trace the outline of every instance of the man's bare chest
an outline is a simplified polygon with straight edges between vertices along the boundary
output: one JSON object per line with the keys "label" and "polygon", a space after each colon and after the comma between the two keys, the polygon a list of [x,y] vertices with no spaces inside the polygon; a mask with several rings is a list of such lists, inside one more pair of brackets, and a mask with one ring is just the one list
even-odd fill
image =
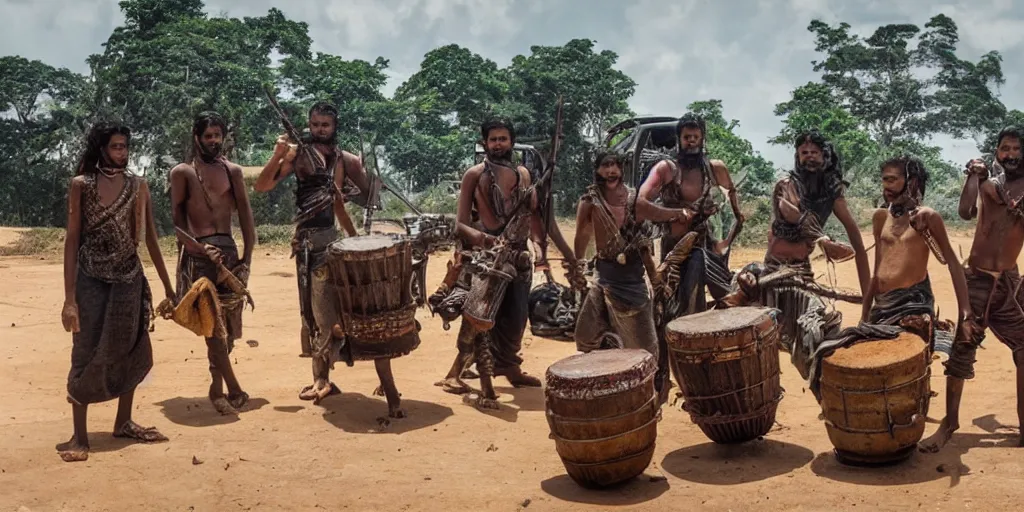
{"label": "man's bare chest", "polygon": [[696,201],[702,197],[704,190],[703,176],[699,170],[690,169],[681,171],[682,173],[666,184],[670,197],[675,196],[686,202],[692,202]]}
{"label": "man's bare chest", "polygon": [[234,205],[234,199],[233,188],[226,168],[217,166],[198,167],[190,178],[189,183],[190,191],[189,198],[194,208],[203,205],[213,210],[218,210],[224,208],[229,208]]}

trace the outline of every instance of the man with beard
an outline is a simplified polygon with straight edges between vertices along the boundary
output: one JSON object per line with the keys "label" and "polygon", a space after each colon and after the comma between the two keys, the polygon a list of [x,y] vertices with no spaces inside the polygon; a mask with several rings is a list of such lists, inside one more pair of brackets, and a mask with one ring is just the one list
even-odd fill
{"label": "man with beard", "polygon": [[72,404],[74,435],[68,442],[57,445],[56,449],[64,462],[86,461],[89,453],[87,418],[88,405],[118,398],[118,407],[113,430],[114,436],[145,442],[168,441],[155,427],[142,427],[132,420],[134,391],[152,369],[153,359],[149,330],[152,323],[152,296],[138,252],[140,230],[145,229],[145,243],[164,288],[168,304],[175,301],[174,291],[160,252],[149,190],[145,180],[127,172],[130,132],[126,126],[113,123],[99,123],[90,129],[76,175],[71,181],[68,196],[68,217],[64,256],[65,300],[61,316],[65,330],[72,333],[71,366],[67,383],[67,400]]}
{"label": "man with beard", "polygon": [[[795,167],[788,177],[777,182],[772,197],[773,217],[764,264],[769,273],[786,267],[799,270],[807,280],[813,280],[810,257],[817,243],[830,260],[840,262],[855,258],[862,295],[867,292],[871,278],[867,255],[858,226],[847,204],[844,194],[847,183],[843,181],[840,157],[831,143],[819,132],[813,130],[798,135],[795,139]],[[782,313],[782,346],[791,352],[792,361],[803,377],[807,377],[811,355],[823,340],[838,333],[842,319],[840,312],[827,310],[819,297],[798,291],[783,290],[764,294],[760,299],[764,306],[778,308]],[[835,242],[825,235],[823,227],[833,212],[846,229],[852,248]],[[865,305],[863,321],[867,319],[869,305]]]}
{"label": "man with beard", "polygon": [[[578,350],[584,352],[607,348],[631,348],[648,350],[657,360],[659,353],[651,299],[644,277],[646,269],[654,269],[653,244],[646,238],[631,206],[634,202],[635,194],[622,183],[622,169],[620,157],[612,152],[599,152],[595,161],[595,184],[588,187],[578,206],[574,252],[578,255],[586,253],[591,237],[595,238],[597,252],[595,263],[598,276],[595,286],[587,290],[588,284],[583,274],[584,259],[570,269],[570,280],[574,288],[586,295],[577,320],[574,336]],[[660,382],[656,382],[659,393],[667,393]],[[652,282],[658,278],[651,272]]]}
{"label": "man with beard", "polygon": [[[658,321],[659,353],[658,381],[667,381],[669,376],[667,343],[665,339],[664,329],[670,321],[680,316],[706,311],[705,286],[717,301],[729,292],[731,273],[728,267],[728,252],[732,242],[742,229],[744,217],[740,210],[738,195],[724,161],[708,159],[705,148],[706,130],[704,119],[692,113],[687,113],[679,119],[676,128],[679,149],[675,160],[666,159],[655,164],[638,192],[636,214],[639,220],[663,224],[667,232],[661,239],[661,260],[665,258],[687,233],[695,231],[698,238],[692,251],[681,266],[679,286],[674,290],[667,290],[668,296],[661,305],[662,313]],[[708,231],[708,220],[719,210],[712,194],[725,190],[736,220],[725,241],[715,242]]]}
{"label": "man with beard", "polygon": [[330,325],[317,325],[317,310],[331,307],[335,298],[327,290],[327,283],[322,279],[313,279],[313,273],[326,265],[328,246],[338,238],[335,216],[348,236],[357,236],[356,230],[345,208],[345,198],[341,191],[354,185],[361,195],[369,195],[368,179],[358,156],[340,149],[336,144],[338,113],[336,108],[326,103],[317,103],[309,111],[309,139],[302,142],[311,145],[317,158],[313,168],[307,158],[296,158],[297,148],[291,145],[286,135],[279,137],[273,154],[254,185],[254,189],[261,192],[270,191],[293,171],[297,178],[296,199],[297,210],[295,235],[292,241],[292,257],[296,257],[300,311],[302,322],[302,356],[312,357],[314,384],[306,387],[300,392],[299,398],[318,403],[328,395],[341,392],[329,379],[329,371],[342,348]]}
{"label": "man with beard", "polygon": [[927,267],[932,252],[940,262],[947,264],[953,284],[964,329],[969,332],[976,330],[970,309],[964,273],[949,242],[943,220],[937,212],[922,205],[929,173],[919,159],[907,156],[889,159],[880,166],[886,206],[875,211],[873,218],[873,232],[876,243],[874,273],[863,299],[863,320],[859,325],[847,329],[822,343],[814,354],[810,378],[812,392],[820,399],[817,376],[821,360],[840,348],[866,339],[892,339],[905,330],[915,334],[935,349],[936,331],[946,327],[936,317],[934,298]]}
{"label": "man with beard", "polygon": [[[515,275],[500,300],[494,325],[489,331],[481,332],[463,317],[457,340],[459,353],[444,380],[438,383],[447,392],[458,394],[468,393],[471,389],[461,379],[465,369],[475,359],[480,374],[482,393],[478,401],[480,407],[497,408],[496,394],[491,383],[491,376],[505,376],[514,387],[541,387],[541,380],[522,372],[519,354],[528,318],[528,298],[533,271],[526,242],[531,232],[535,234],[543,231],[536,193],[530,188],[531,177],[527,168],[512,163],[512,150],[515,143],[515,131],[511,121],[503,120],[489,120],[481,125],[481,133],[486,153],[485,160],[467,170],[461,182],[457,219],[457,234],[463,246],[490,249],[504,236],[510,245],[504,249],[516,252],[510,260],[515,263]],[[559,246],[568,266],[576,263],[570,248]],[[521,201],[529,201],[524,208],[513,214]],[[471,287],[487,283],[473,279]],[[528,216],[530,222],[520,222],[523,216]],[[473,221],[473,211],[477,212],[478,222]]]}
{"label": "man with beard", "polygon": [[[215,112],[203,112],[195,120],[193,126],[193,147],[190,162],[178,164],[170,173],[172,211],[175,226],[188,233],[205,247],[205,253],[198,253],[198,248],[181,241],[177,274],[177,297],[180,302],[196,282],[204,276],[217,285],[220,315],[214,337],[206,339],[209,368],[212,380],[208,395],[216,410],[222,414],[235,414],[248,400],[234,373],[229,356],[237,339],[241,337],[244,300],[224,283],[218,283],[219,264],[235,274],[243,284],[247,284],[256,237],[253,217],[241,167],[229,161],[221,154],[227,130],[223,119]],[[232,215],[238,212],[244,245],[241,260],[232,233]],[[226,398],[223,389],[225,382],[229,390]]]}
{"label": "man with beard", "polygon": [[[990,178],[983,160],[973,159],[967,166],[968,176],[961,195],[959,215],[966,220],[979,216],[970,255],[964,267],[972,315],[964,315],[981,325],[979,329],[958,336],[946,366],[946,415],[936,433],[922,443],[924,450],[938,451],[959,427],[959,407],[965,381],[974,377],[973,367],[977,349],[984,338],[984,328],[990,329],[995,337],[1010,348],[1016,369],[1018,423],[1024,426],[1024,310],[1021,305],[1024,301],[1017,263],[1024,241],[1024,168],[1022,164],[1022,145],[1024,134],[1020,128],[1012,127],[1001,131],[997,139],[995,157],[1004,173]],[[1017,445],[1024,446],[1024,432]]]}

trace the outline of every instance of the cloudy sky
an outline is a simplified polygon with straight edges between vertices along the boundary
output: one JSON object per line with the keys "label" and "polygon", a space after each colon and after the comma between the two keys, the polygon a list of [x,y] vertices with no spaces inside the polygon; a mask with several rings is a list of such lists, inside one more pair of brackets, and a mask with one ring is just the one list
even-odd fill
{"label": "cloudy sky", "polygon": [[[756,149],[782,167],[791,160],[791,150],[766,143],[781,127],[772,111],[775,104],[788,99],[791,89],[816,78],[809,62],[817,57],[807,25],[815,17],[831,23],[845,21],[865,35],[882,23],[914,23],[921,26],[932,16],[941,12],[953,18],[960,28],[960,55],[974,59],[989,50],[1001,51],[1006,81],[1000,97],[1009,108],[1024,109],[1024,0],[927,1],[923,0],[722,0],[550,0],[206,0],[208,12],[236,17],[261,15],[276,4],[289,18],[307,22],[315,50],[371,61],[380,55],[392,61],[388,94],[417,69],[426,51],[449,42],[463,45],[505,67],[517,54],[528,54],[530,45],[560,45],[575,37],[595,40],[599,48],[613,50],[620,55],[618,66],[639,84],[630,106],[640,114],[680,115],[693,100],[716,98],[723,100],[726,117],[740,120],[739,133],[751,141]],[[7,22],[0,34],[0,55],[16,54],[86,73],[85,57],[96,51],[123,18],[115,0],[0,0],[0,13]],[[945,157],[958,163],[974,156],[974,141],[934,140],[945,148]]]}

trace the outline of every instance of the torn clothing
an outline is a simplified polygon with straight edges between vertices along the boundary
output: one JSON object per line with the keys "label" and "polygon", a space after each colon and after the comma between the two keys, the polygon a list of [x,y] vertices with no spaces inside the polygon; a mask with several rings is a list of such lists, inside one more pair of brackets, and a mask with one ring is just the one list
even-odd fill
{"label": "torn clothing", "polygon": [[617,348],[643,349],[651,353],[656,361],[659,357],[658,337],[653,315],[653,304],[649,297],[640,304],[625,303],[619,299],[614,291],[598,284],[590,288],[581,308],[574,334],[577,350],[587,352],[600,349]]}
{"label": "torn clothing", "polygon": [[[760,297],[760,305],[780,310],[780,343],[783,349],[790,352],[791,361],[802,377],[807,378],[809,374],[812,356],[824,340],[838,335],[842,322],[842,313],[830,307],[821,297],[803,290],[791,288],[762,289]],[[796,269],[809,280],[814,279],[809,260],[803,260],[786,262],[766,256],[764,263],[765,273],[775,272],[785,267]]]}
{"label": "torn clothing", "polygon": [[335,148],[325,160],[326,166],[321,168],[317,162],[315,169],[308,169],[309,160],[303,157],[295,164],[308,171],[306,173],[296,172],[297,187],[295,191],[297,212],[292,221],[301,229],[309,228],[318,229],[330,228],[334,226],[334,218],[333,205],[338,196],[334,173],[337,161],[341,156],[341,149]]}
{"label": "torn clothing", "polygon": [[[791,172],[789,177],[778,181],[774,190],[772,203],[773,217],[771,228],[773,236],[792,243],[804,243],[811,244],[825,235],[824,228],[833,211],[835,201],[844,196],[845,184],[840,175],[832,172],[813,173],[799,170]],[[800,219],[796,222],[788,222],[781,213],[779,201],[783,194],[783,189],[789,182],[793,184],[799,197],[798,207],[801,213]]]}
{"label": "torn clothing", "polygon": [[[729,268],[729,253],[722,255],[713,249],[708,236],[702,234],[686,260],[681,264],[679,284],[665,304],[661,323],[666,325],[670,321],[681,316],[705,311],[707,307],[705,289],[710,292],[714,300],[719,300],[730,292],[733,274]],[[661,256],[662,261],[683,237],[664,236],[661,240]]]}
{"label": "torn clothing", "polygon": [[[234,341],[242,337],[242,313],[245,302],[245,296],[239,296],[225,283],[217,283],[219,269],[217,265],[205,255],[193,255],[183,248],[180,253],[177,272],[176,295],[179,302],[183,299],[198,279],[204,277],[216,284],[220,313],[220,328],[215,329],[216,335],[211,337],[223,339],[227,342],[229,353],[233,349]],[[223,257],[222,264],[229,270],[235,269],[240,263],[239,254],[235,241],[229,234],[215,234],[197,238],[198,242],[211,245],[219,249]]]}
{"label": "torn clothing", "polygon": [[149,329],[152,318],[152,298],[150,288],[144,273],[139,272],[128,282],[111,282],[91,276],[80,268],[77,276],[75,296],[79,309],[80,331],[73,334],[73,345],[71,353],[71,367],[67,382],[67,394],[70,402],[81,405],[104,402],[134,391],[148,374],[154,364]]}
{"label": "torn clothing", "polygon": [[868,321],[842,330],[835,338],[831,338],[822,343],[813,354],[808,379],[810,389],[820,401],[820,373],[821,361],[839,349],[864,341],[872,340],[893,339],[906,329],[921,337],[923,341],[929,344],[929,353],[934,345],[934,336],[931,331],[935,321],[930,321],[926,332],[906,328],[900,323],[905,319],[919,315],[934,319],[934,297],[930,283],[930,278],[927,278],[908,288],[895,289],[876,296],[870,312]]}
{"label": "torn clothing", "polygon": [[[1024,309],[1021,305],[1024,301],[1024,294],[1021,289],[1021,278],[1017,266],[1001,272],[987,270],[972,266],[969,261],[965,268],[965,275],[971,309],[981,326],[988,329],[1015,354],[1024,349]],[[973,340],[958,340],[954,343],[950,359],[944,363],[946,367],[945,375],[967,380],[973,378],[977,350],[984,338],[983,333]]]}
{"label": "torn clothing", "polygon": [[297,228],[292,243],[293,248],[292,255],[296,260],[296,269],[299,298],[300,313],[302,322],[302,334],[309,339],[309,350],[315,355],[318,346],[322,356],[326,356],[325,340],[323,336],[330,335],[322,329],[316,330],[317,324],[315,319],[313,299],[323,295],[323,290],[315,291],[312,286],[315,281],[312,277],[314,273],[325,266],[327,261],[328,246],[338,239],[338,232],[332,223],[329,227],[317,228]]}

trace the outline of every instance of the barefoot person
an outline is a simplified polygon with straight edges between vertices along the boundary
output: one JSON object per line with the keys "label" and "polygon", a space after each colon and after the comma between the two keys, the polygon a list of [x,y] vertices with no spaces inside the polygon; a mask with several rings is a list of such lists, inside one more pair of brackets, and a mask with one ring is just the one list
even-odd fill
{"label": "barefoot person", "polygon": [[[959,215],[966,220],[978,217],[975,235],[965,271],[972,315],[964,315],[982,326],[978,330],[966,329],[959,333],[946,367],[946,415],[936,433],[921,444],[926,451],[938,451],[959,427],[959,407],[965,381],[974,377],[973,369],[977,349],[984,338],[984,328],[991,330],[995,337],[1010,348],[1016,369],[1017,411],[1020,424],[1024,424],[1024,299],[1017,263],[1024,240],[1024,168],[1022,164],[1022,145],[1024,134],[1020,128],[1007,128],[999,133],[995,155],[996,161],[1003,169],[1003,174],[990,178],[984,161],[977,159],[968,163],[968,176],[961,195]],[[1024,434],[1019,444],[1024,447]],[[974,322],[964,322],[969,328]]]}
{"label": "barefoot person", "polygon": [[[533,271],[527,246],[529,231],[539,229],[538,199],[534,193],[526,194],[532,184],[529,172],[525,167],[512,164],[512,152],[516,134],[510,121],[504,120],[490,120],[480,127],[486,153],[485,161],[466,170],[461,183],[457,219],[457,233],[464,247],[492,248],[502,235],[507,235],[510,245],[501,249],[511,251],[516,273],[500,300],[493,328],[481,333],[463,318],[457,340],[458,355],[441,385],[445,391],[457,394],[469,393],[471,389],[460,379],[464,371],[474,359],[480,374],[482,391],[478,404],[483,407],[496,408],[496,395],[491,384],[491,375],[505,376],[514,387],[541,387],[541,380],[522,371],[519,353],[528,318],[528,301]],[[508,217],[521,200],[530,202],[512,218]],[[558,247],[569,262],[574,260],[572,252],[568,247]],[[479,215],[479,223],[473,223],[472,215],[474,208]],[[521,222],[526,215],[531,222]]]}
{"label": "barefoot person", "polygon": [[[788,177],[777,182],[772,197],[773,217],[764,264],[768,273],[786,267],[802,271],[807,279],[813,280],[810,257],[816,245],[820,246],[827,257],[833,261],[840,262],[855,258],[862,295],[866,292],[870,278],[867,255],[859,229],[844,196],[846,184],[843,180],[840,157],[830,141],[814,130],[797,135],[795,142],[795,167]],[[835,311],[825,311],[824,303],[817,296],[784,290],[765,294],[761,301],[764,305],[782,310],[782,345],[791,352],[792,361],[802,376],[806,378],[811,356],[824,338],[836,335],[841,325],[842,315]],[[852,248],[833,241],[824,233],[823,228],[832,214],[843,224]],[[804,318],[807,313],[815,318]]]}
{"label": "barefoot person", "polygon": [[[226,123],[217,113],[204,112],[195,119],[193,126],[193,148],[190,162],[177,165],[170,173],[173,219],[175,226],[188,233],[204,246],[204,253],[196,253],[196,248],[182,242],[177,272],[177,297],[180,302],[196,281],[204,276],[217,285],[221,312],[215,336],[206,339],[209,368],[212,379],[208,396],[216,410],[223,414],[235,414],[248,400],[235,375],[229,356],[242,332],[242,313],[245,296],[239,296],[224,283],[218,284],[218,263],[233,272],[243,284],[247,283],[256,236],[253,217],[240,166],[229,161],[221,154],[226,133]],[[244,245],[241,258],[232,235],[232,215],[238,212]],[[226,383],[229,395],[223,395]]]}
{"label": "barefoot person", "polygon": [[[661,240],[661,255],[662,261],[688,232],[698,232],[696,246],[682,265],[680,283],[662,307],[659,323],[659,362],[658,381],[664,381],[669,377],[667,344],[664,335],[665,325],[679,316],[701,312],[707,310],[705,287],[717,301],[729,292],[731,275],[728,266],[728,252],[732,242],[742,229],[744,218],[740,211],[738,194],[724,162],[707,158],[705,146],[706,130],[704,119],[689,112],[680,118],[676,127],[679,149],[675,160],[666,159],[654,165],[638,193],[636,209],[637,220],[658,222],[666,227],[667,233]],[[712,195],[722,190],[726,192],[736,221],[725,240],[716,243],[708,232],[708,220],[719,210]]]}
{"label": "barefoot person", "polygon": [[[632,208],[634,193],[622,183],[622,168],[619,156],[610,152],[599,152],[595,161],[595,184],[588,187],[578,206],[574,250],[577,255],[585,254],[593,236],[598,251],[594,262],[599,277],[590,290],[583,274],[583,260],[570,269],[571,283],[575,289],[586,294],[579,313],[574,334],[577,350],[585,352],[606,348],[632,348],[648,350],[657,360],[659,352],[651,298],[644,276],[647,268],[653,268],[653,243],[644,238]],[[655,382],[658,392],[662,391],[662,382]]]}
{"label": "barefoot person", "polygon": [[139,234],[144,228],[147,247],[169,302],[174,302],[174,291],[159,249],[148,187],[144,179],[126,172],[131,133],[125,125],[99,122],[90,129],[76,175],[71,181],[68,197],[68,219],[64,258],[65,300],[61,317],[65,330],[73,333],[73,344],[67,386],[68,400],[72,405],[74,434],[70,441],[57,446],[61,458],[66,462],[87,460],[89,449],[87,422],[87,405],[118,398],[118,408],[113,430],[115,436],[149,443],[168,439],[153,427],[142,427],[132,420],[134,391],[153,367],[153,358],[149,330],[152,320],[152,297],[138,252]]}
{"label": "barefoot person", "polygon": [[930,255],[934,253],[938,260],[947,264],[962,317],[969,323],[971,316],[964,273],[949,242],[943,220],[937,212],[922,205],[928,177],[927,169],[919,159],[904,156],[888,160],[880,166],[886,207],[876,210],[873,216],[873,232],[876,242],[874,273],[863,299],[863,321],[860,325],[844,330],[834,338],[824,341],[815,353],[811,373],[811,389],[818,397],[817,369],[822,359],[839,348],[866,339],[891,338],[906,330],[919,336],[934,349],[936,330],[943,327],[935,316],[934,297],[927,268]]}
{"label": "barefoot person", "polygon": [[296,258],[302,328],[303,354],[311,354],[314,383],[300,391],[300,399],[318,402],[330,394],[340,392],[329,379],[329,372],[341,349],[340,343],[334,338],[331,325],[318,325],[317,310],[327,310],[334,306],[337,298],[328,292],[325,279],[314,279],[313,275],[326,264],[328,246],[339,237],[335,224],[336,217],[348,236],[357,236],[356,230],[345,208],[345,201],[341,191],[347,182],[353,182],[362,190],[367,190],[365,172],[357,156],[342,150],[337,146],[337,110],[329,104],[319,102],[309,110],[309,125],[310,139],[302,142],[314,148],[316,159],[312,164],[306,157],[295,158],[301,153],[290,144],[284,134],[278,139],[274,153],[264,167],[253,189],[260,192],[268,192],[294,171],[297,180],[296,199],[298,210],[295,220],[297,225],[292,244],[292,256]]}

